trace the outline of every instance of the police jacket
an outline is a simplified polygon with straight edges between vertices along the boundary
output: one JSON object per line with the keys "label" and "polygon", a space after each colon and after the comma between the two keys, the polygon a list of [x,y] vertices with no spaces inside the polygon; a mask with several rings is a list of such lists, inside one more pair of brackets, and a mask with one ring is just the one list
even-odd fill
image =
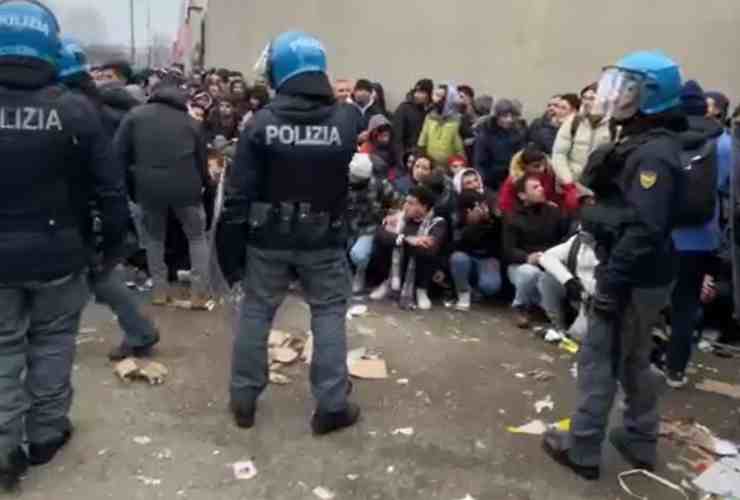
{"label": "police jacket", "polygon": [[119,159],[133,174],[133,198],[145,207],[160,208],[202,205],[201,191],[207,185],[207,149],[204,137],[198,125],[188,114],[185,94],[174,86],[164,86],[157,90],[147,103],[134,109],[125,117],[116,134],[114,144]]}
{"label": "police jacket", "polygon": [[[596,251],[600,264],[596,271],[597,291],[615,297],[625,297],[631,288],[649,288],[668,285],[675,275],[675,254],[671,237],[673,222],[672,212],[680,201],[684,187],[680,156],[681,146],[678,135],[665,129],[643,131],[625,137],[614,147],[604,146],[591,155],[583,179],[596,194],[596,205],[583,208],[581,216],[584,230],[592,232],[596,240]],[[593,172],[597,170],[607,174],[596,180]]]}
{"label": "police jacket", "polygon": [[257,113],[240,137],[236,159],[228,174],[223,218],[225,222],[240,217],[249,217],[249,244],[262,248],[279,249],[317,249],[344,246],[346,237],[346,213],[348,193],[349,164],[356,149],[356,142],[359,129],[357,111],[349,106],[336,104],[332,96],[311,96],[294,93],[279,93],[271,103]]}
{"label": "police jacket", "polygon": [[0,86],[0,156],[3,160],[3,180],[0,184],[0,284],[55,280],[83,269],[90,260],[86,244],[89,234],[89,204],[91,196],[99,208],[103,224],[103,253],[110,257],[119,249],[127,220],[127,207],[123,167],[114,160],[110,140],[103,131],[98,113],[88,100],[60,86],[40,86],[34,89],[9,86]]}

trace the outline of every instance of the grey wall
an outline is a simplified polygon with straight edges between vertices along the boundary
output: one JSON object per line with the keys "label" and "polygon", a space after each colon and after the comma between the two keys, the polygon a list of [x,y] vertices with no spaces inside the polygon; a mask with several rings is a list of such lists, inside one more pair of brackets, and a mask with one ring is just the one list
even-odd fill
{"label": "grey wall", "polygon": [[740,65],[736,54],[740,46],[740,0],[457,0],[210,0],[207,15],[206,65],[237,68],[251,76],[253,63],[268,40],[284,30],[302,29],[318,36],[328,48],[330,71],[334,77],[367,77],[384,83],[391,101],[396,102],[420,76],[471,84],[479,91],[499,97],[518,97],[524,102],[528,116],[540,111],[550,94],[577,90],[598,77],[600,69],[631,50],[660,48],[680,62],[686,77],[699,79],[706,90],[722,89],[732,97],[740,95]]}

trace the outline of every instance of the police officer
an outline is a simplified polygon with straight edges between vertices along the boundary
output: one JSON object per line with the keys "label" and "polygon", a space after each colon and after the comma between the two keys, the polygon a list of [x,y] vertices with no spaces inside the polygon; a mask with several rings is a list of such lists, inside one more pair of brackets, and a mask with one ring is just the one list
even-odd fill
{"label": "police officer", "polygon": [[[110,143],[101,133],[98,115],[85,100],[56,85],[60,42],[60,29],[54,14],[39,2],[32,0],[0,0],[0,156],[3,160],[3,179],[0,185],[0,488],[13,489],[28,466],[47,463],[70,438],[72,430],[68,415],[72,400],[71,373],[81,312],[88,299],[85,271],[89,258],[85,243],[88,202],[80,193],[94,193],[104,223],[103,248],[106,260],[119,245],[125,224],[126,204],[123,169],[114,164]],[[28,441],[28,452],[22,447],[24,434]]]}
{"label": "police officer", "polygon": [[681,79],[678,65],[660,52],[637,52],[629,55],[605,70],[599,85],[595,112],[621,125],[621,137],[617,143],[599,149],[591,155],[582,182],[596,193],[596,205],[582,209],[582,227],[594,235],[600,264],[596,272],[597,290],[590,307],[589,330],[580,352],[578,385],[579,399],[569,433],[551,431],[546,433],[543,445],[546,452],[560,464],[570,468],[583,478],[593,480],[599,477],[601,447],[619,381],[626,395],[623,426],[613,429],[609,440],[632,466],[650,470],[655,467],[658,426],[656,378],[650,370],[651,328],[668,299],[670,283],[675,275],[675,257],[671,237],[673,222],[672,209],[679,203],[685,189],[680,160],[681,147],[677,133],[686,129],[686,119],[676,110],[680,103]]}
{"label": "police officer", "polygon": [[[102,261],[97,257],[96,263],[91,270],[90,283],[97,300],[110,306],[114,313],[124,334],[124,339],[120,345],[111,350],[108,357],[112,361],[119,361],[128,357],[146,357],[151,355],[153,347],[158,343],[160,336],[152,321],[143,315],[131,291],[124,284],[120,262],[108,260],[103,268]],[[60,81],[72,90],[78,91],[90,99],[92,105],[101,107],[98,92],[90,75],[86,56],[81,46],[76,40],[67,37],[62,39],[62,55],[59,62],[59,73]],[[100,234],[92,234],[92,239],[89,243],[96,257],[98,256],[97,240]],[[97,206],[92,211],[98,213]],[[120,257],[125,257],[123,250]]]}
{"label": "police officer", "polygon": [[[253,427],[257,399],[268,383],[267,339],[276,311],[284,299],[293,276],[297,274],[310,306],[314,348],[310,377],[313,393],[319,404],[310,424],[315,434],[324,434],[355,424],[361,409],[347,401],[349,386],[346,358],[345,314],[350,293],[350,276],[346,253],[347,227],[344,219],[348,190],[348,166],[355,150],[359,126],[352,108],[337,105],[326,72],[326,54],[320,40],[299,32],[288,32],[277,37],[266,49],[259,64],[277,95],[271,104],[256,114],[240,138],[235,162],[228,174],[223,211],[217,232],[217,251],[226,279],[232,283],[243,276],[244,297],[241,304],[233,351],[231,385],[231,407],[238,427]],[[243,240],[248,229],[248,242]]]}

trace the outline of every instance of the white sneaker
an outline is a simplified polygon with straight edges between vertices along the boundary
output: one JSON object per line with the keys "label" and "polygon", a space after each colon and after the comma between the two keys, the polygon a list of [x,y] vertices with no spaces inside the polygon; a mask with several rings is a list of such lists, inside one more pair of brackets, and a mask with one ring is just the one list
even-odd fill
{"label": "white sneaker", "polygon": [[471,292],[465,292],[461,293],[458,293],[458,300],[454,308],[459,311],[466,312],[470,310],[471,306]]}
{"label": "white sneaker", "polygon": [[393,277],[391,280],[391,289],[395,292],[397,292],[401,290],[401,281],[399,277]]}
{"label": "white sneaker", "polygon": [[416,292],[417,305],[420,310],[426,311],[431,309],[432,305],[427,293],[427,290],[423,289],[417,289]]}
{"label": "white sneaker", "polygon": [[365,279],[366,275],[365,270],[357,270],[354,277],[353,283],[353,287],[352,289],[354,294],[358,294],[365,290]]}
{"label": "white sneaker", "polygon": [[382,300],[386,298],[389,292],[388,285],[388,281],[386,280],[374,290],[371,293],[369,297],[372,300],[377,301]]}

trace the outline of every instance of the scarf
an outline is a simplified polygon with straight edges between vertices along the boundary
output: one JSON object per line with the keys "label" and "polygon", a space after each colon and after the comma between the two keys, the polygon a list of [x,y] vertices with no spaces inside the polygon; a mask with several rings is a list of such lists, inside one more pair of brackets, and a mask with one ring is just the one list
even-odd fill
{"label": "scarf", "polygon": [[[403,309],[411,309],[415,308],[414,292],[415,292],[415,283],[416,261],[415,257],[410,257],[402,285],[400,300],[400,307]],[[404,257],[403,245],[393,249],[391,274],[392,278],[391,283],[399,283],[401,275],[401,268]],[[423,220],[415,236],[428,236],[432,228],[438,223],[444,220],[440,217],[436,217],[432,209]],[[398,222],[396,229],[397,234],[402,234],[406,223],[405,218],[401,217]]]}

